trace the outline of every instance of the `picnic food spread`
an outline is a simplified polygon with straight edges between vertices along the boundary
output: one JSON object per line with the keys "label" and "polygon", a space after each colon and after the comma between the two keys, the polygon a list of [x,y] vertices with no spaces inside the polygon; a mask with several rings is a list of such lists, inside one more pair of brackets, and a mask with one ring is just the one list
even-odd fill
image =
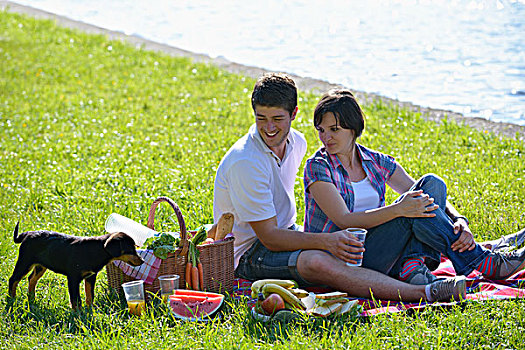
{"label": "picnic food spread", "polygon": [[258,299],[252,311],[254,318],[258,320],[267,321],[285,311],[291,311],[309,316],[326,317],[333,315],[342,315],[360,307],[356,300],[349,300],[346,293],[336,291],[336,292],[317,294],[296,288],[296,283],[291,280],[264,279],[256,281],[252,284],[251,289],[252,297]]}
{"label": "picnic food spread", "polygon": [[[133,301],[129,309],[132,314],[139,314],[153,297],[159,293],[165,303],[169,300],[174,315],[186,318],[200,319],[204,315],[211,315],[217,312],[224,300],[224,295],[215,293],[233,293],[234,269],[233,240],[232,232],[234,216],[230,213],[224,213],[215,225],[203,225],[197,230],[188,230],[179,207],[174,201],[162,195],[151,204],[146,227],[137,222],[114,213],[110,217],[116,219],[116,226],[109,225],[106,229],[113,227],[124,228],[132,234],[136,245],[140,242],[141,248],[137,252],[145,262],[139,267],[130,266],[124,262],[116,260],[106,265],[108,281],[108,286],[119,293],[123,292],[123,285],[128,282],[143,281],[144,296],[139,303]],[[180,230],[176,232],[156,232],[154,226],[156,207],[164,202],[170,205],[176,215]],[[178,276],[176,287],[160,289],[166,276]],[[204,290],[204,296],[194,296],[199,290]],[[179,285],[189,290],[178,289]],[[106,221],[115,224],[114,219]],[[193,299],[189,300],[188,291]],[[208,238],[208,231],[213,232]]]}
{"label": "picnic food spread", "polygon": [[[205,248],[223,244],[231,240],[228,236],[233,229],[234,217],[232,213],[223,213],[215,226],[208,230],[203,226],[196,231],[187,232],[177,205],[167,198],[161,197],[154,202],[148,221],[148,227],[153,229],[152,220],[155,206],[162,201],[167,201],[175,210],[178,215],[181,233],[160,233],[146,240],[144,247],[156,257],[163,260],[163,264],[177,252],[186,258],[181,263],[181,272],[168,272],[180,275],[184,280],[186,289],[175,289],[167,298],[170,309],[175,317],[186,320],[203,320],[216,314],[222,306],[225,298],[223,294],[210,292],[210,282],[205,280],[206,276],[201,258]],[[257,319],[257,315],[281,320],[295,317],[299,315],[322,317],[345,314],[360,307],[356,300],[346,300],[346,293],[337,292],[321,294],[315,294],[299,288],[294,280],[264,279],[253,282],[251,286],[251,297],[257,300],[251,314]],[[204,263],[209,269],[218,268],[217,260],[209,261]],[[135,315],[141,313],[144,303],[130,308]],[[220,263],[225,262],[224,258],[220,256]]]}
{"label": "picnic food spread", "polygon": [[[209,237],[205,226],[200,227],[198,231],[193,231],[193,235],[188,236],[187,244],[188,246],[186,261],[185,272],[186,290],[180,289],[176,289],[166,295],[166,301],[173,315],[177,318],[185,320],[200,321],[213,316],[222,307],[224,300],[224,295],[216,293],[199,291],[205,288],[204,280],[203,265],[200,260],[200,252],[197,246],[205,244],[213,244],[216,240],[222,240],[231,230],[233,226],[233,214],[226,213],[221,217],[214,235]],[[182,242],[178,234],[166,233],[161,233],[147,239],[144,244],[144,248],[153,252],[156,257],[160,259],[166,259],[169,253],[173,253],[181,248]],[[137,305],[133,304],[129,308],[131,314],[140,315],[145,306],[145,301]]]}
{"label": "picnic food spread", "polygon": [[[185,283],[186,290],[182,289],[175,289],[166,299],[173,315],[178,318],[186,320],[204,320],[216,314],[224,303],[224,295],[210,292],[205,283],[203,267],[201,260],[202,247],[215,246],[219,241],[224,240],[233,229],[234,217],[232,213],[223,213],[219,219],[216,226],[208,230],[203,226],[196,231],[192,231],[186,240],[187,252],[182,272]],[[319,317],[326,317],[345,314],[353,310],[357,311],[360,307],[356,300],[349,300],[346,293],[336,292],[321,294],[315,294],[299,288],[296,282],[292,280],[272,279],[263,279],[251,283],[251,295],[256,301],[252,311],[252,316],[256,319],[267,321],[271,319],[289,319],[301,315]],[[157,258],[166,259],[175,252],[182,250],[182,241],[185,236],[186,228],[181,225],[181,234],[165,233],[158,234],[146,240],[144,247],[152,252]],[[132,308],[135,314],[140,314],[145,304],[138,305]],[[163,199],[171,204],[174,209],[178,208],[174,203],[170,203],[168,199]],[[212,266],[208,263],[208,268],[214,268],[216,261]]]}

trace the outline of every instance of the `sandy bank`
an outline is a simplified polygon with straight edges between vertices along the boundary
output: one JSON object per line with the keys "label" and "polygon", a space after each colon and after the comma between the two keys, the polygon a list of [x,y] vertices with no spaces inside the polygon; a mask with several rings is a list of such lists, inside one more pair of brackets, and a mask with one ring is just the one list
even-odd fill
{"label": "sandy bank", "polygon": [[[113,39],[123,40],[131,44],[153,51],[161,51],[174,56],[181,56],[190,57],[199,62],[211,63],[233,73],[237,73],[255,78],[267,71],[261,68],[237,64],[221,58],[214,59],[202,54],[198,54],[135,36],[130,36],[123,33],[109,30],[74,20],[41,10],[7,1],[0,0],[0,8],[12,12],[27,14],[37,18],[52,19],[62,26],[81,30],[90,33],[104,34]],[[438,122],[447,115],[449,120],[468,125],[480,131],[492,132],[500,136],[525,140],[525,127],[510,123],[494,122],[481,118],[467,118],[460,114],[450,111],[433,109],[415,105],[409,102],[404,102],[374,94],[356,91],[356,94],[361,101],[370,101],[378,99],[382,101],[407,108],[412,111],[421,113],[425,118]],[[301,90],[313,90],[321,93],[336,85],[321,80],[305,77],[293,76]]]}

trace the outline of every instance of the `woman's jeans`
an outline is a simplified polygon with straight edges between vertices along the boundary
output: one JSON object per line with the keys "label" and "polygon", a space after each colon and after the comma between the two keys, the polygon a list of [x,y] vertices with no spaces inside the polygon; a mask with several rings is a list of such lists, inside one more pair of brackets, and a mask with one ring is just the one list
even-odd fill
{"label": "woman's jeans", "polygon": [[[457,275],[467,275],[472,272],[486,256],[491,252],[477,244],[474,250],[461,252],[452,250],[451,246],[461,235],[454,233],[454,223],[445,212],[447,191],[445,182],[435,174],[427,174],[417,181],[409,191],[413,191],[422,189],[424,194],[428,194],[439,207],[430,213],[436,213],[435,217],[418,218],[400,217],[385,223],[369,229],[365,243],[365,251],[362,266],[396,277],[399,273],[405,260],[414,257],[424,257],[427,265],[432,271],[439,265],[441,253],[451,260]],[[403,195],[395,201],[401,201]]]}

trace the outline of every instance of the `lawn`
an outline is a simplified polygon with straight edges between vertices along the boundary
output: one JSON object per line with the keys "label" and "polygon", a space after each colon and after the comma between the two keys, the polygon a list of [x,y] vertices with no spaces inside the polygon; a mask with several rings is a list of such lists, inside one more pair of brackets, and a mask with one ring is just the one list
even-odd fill
{"label": "lawn", "polygon": [[[17,257],[17,248],[12,239],[13,228],[19,219],[22,231],[46,229],[77,235],[103,235],[105,218],[115,212],[145,223],[151,203],[159,196],[168,196],[178,203],[190,229],[212,221],[213,180],[218,163],[229,147],[248,130],[254,119],[249,100],[255,80],[226,72],[213,66],[152,52],[98,35],[89,35],[57,26],[54,22],[0,11],[0,220],[3,230],[0,240],[0,345],[4,348],[192,348],[247,348],[297,349],[352,348],[377,349],[400,348],[523,348],[525,308],[524,300],[470,303],[444,310],[427,310],[415,315],[384,315],[365,320],[320,320],[303,323],[261,325],[250,319],[246,302],[230,300],[221,318],[209,323],[186,323],[175,320],[164,305],[154,304],[143,318],[129,316],[123,301],[108,292],[105,271],[99,274],[94,308],[77,313],[70,311],[65,276],[47,273],[37,286],[36,299],[30,303],[26,297],[27,281],[20,282],[17,299],[11,303],[7,297],[7,283]],[[447,180],[450,200],[467,217],[478,240],[495,238],[525,227],[525,147],[522,142],[481,132],[446,121],[440,124],[424,121],[420,115],[377,101],[364,106],[368,124],[360,142],[371,148],[393,155],[414,178],[432,171]],[[299,114],[293,126],[304,133],[308,141],[310,155],[319,145],[312,123],[313,108],[320,96],[300,91]],[[163,231],[177,230],[170,207],[162,206],[156,217],[156,229]],[[299,219],[304,215],[302,176],[299,172],[296,184],[296,197]],[[396,197],[389,191],[387,202]]]}

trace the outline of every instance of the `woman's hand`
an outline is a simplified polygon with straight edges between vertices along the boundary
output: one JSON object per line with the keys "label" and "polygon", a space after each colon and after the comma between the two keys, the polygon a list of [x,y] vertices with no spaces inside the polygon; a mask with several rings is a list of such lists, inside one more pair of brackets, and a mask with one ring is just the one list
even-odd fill
{"label": "woman's hand", "polygon": [[329,234],[325,243],[325,249],[331,253],[338,258],[346,262],[357,263],[357,260],[362,259],[364,250],[363,243],[357,240],[352,234],[344,230],[335,232]]}
{"label": "woman's hand", "polygon": [[467,250],[473,250],[476,245],[473,235],[470,230],[467,223],[464,219],[460,219],[454,223],[454,232],[457,236],[460,232],[461,234],[458,240],[454,242],[451,246],[452,250],[455,251],[459,250],[459,252],[463,252]]}
{"label": "woman's hand", "polygon": [[410,191],[405,193],[400,201],[396,203],[397,208],[398,216],[403,217],[435,217],[435,213],[431,212],[439,208],[438,204],[434,204],[434,199],[430,198],[428,194],[424,194],[422,190],[418,190],[416,191]]}

